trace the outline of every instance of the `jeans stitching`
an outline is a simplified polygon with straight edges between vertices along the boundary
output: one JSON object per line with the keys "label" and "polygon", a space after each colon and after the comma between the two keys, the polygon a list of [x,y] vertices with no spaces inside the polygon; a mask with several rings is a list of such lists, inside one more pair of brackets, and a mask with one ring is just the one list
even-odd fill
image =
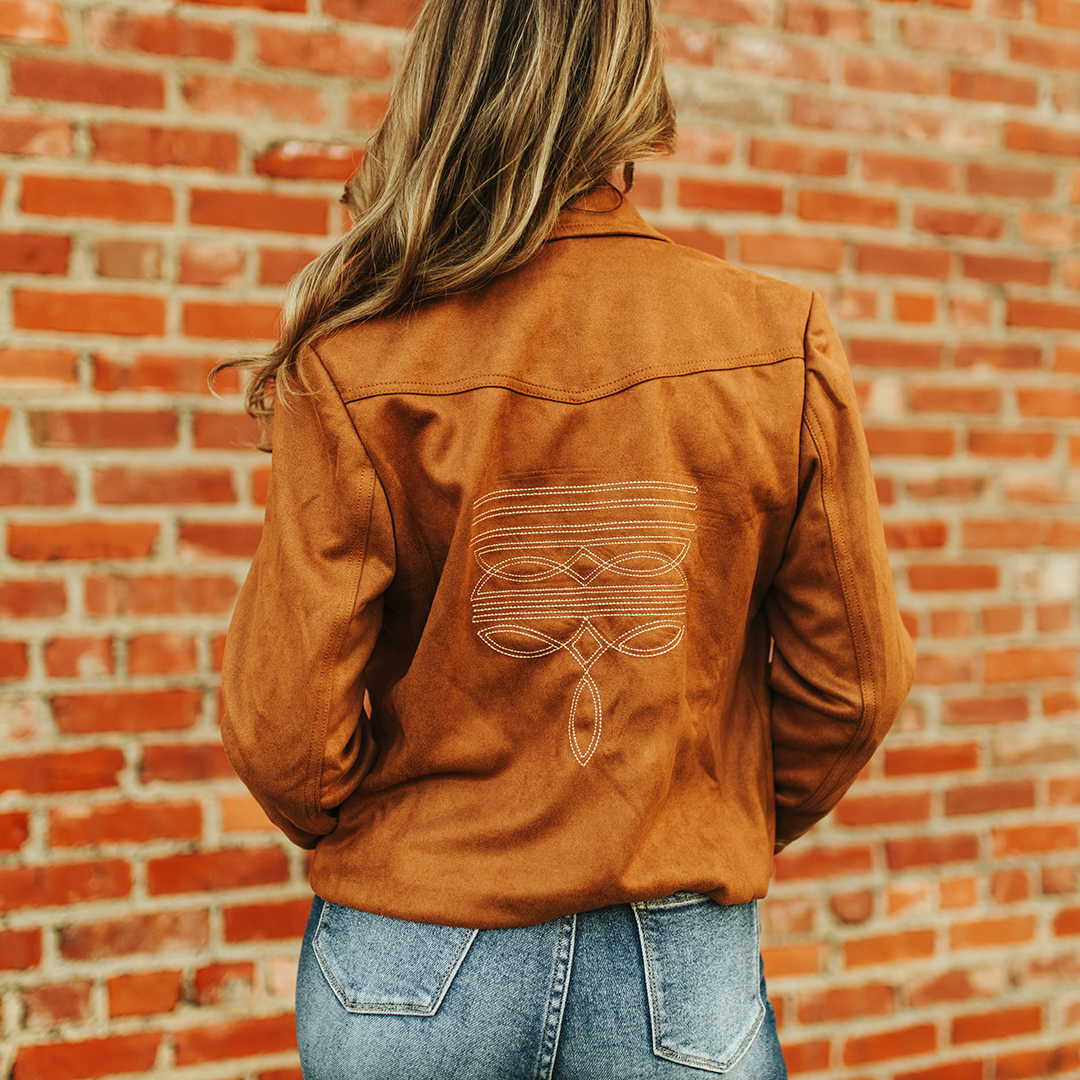
{"label": "jeans stitching", "polygon": [[560,928],[548,1000],[541,1036],[541,1047],[536,1074],[537,1080],[551,1080],[557,1055],[563,1017],[571,978],[576,938],[577,918],[575,913],[560,920]]}

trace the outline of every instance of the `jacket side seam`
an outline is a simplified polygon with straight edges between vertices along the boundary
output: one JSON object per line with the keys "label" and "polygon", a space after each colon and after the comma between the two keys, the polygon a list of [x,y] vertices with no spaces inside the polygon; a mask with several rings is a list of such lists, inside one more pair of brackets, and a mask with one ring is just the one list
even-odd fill
{"label": "jacket side seam", "polygon": [[[309,803],[314,821],[325,812],[321,803],[326,737],[334,697],[331,673],[333,660],[339,655],[346,630],[346,598],[352,596],[347,609],[350,614],[355,607],[356,597],[362,579],[374,500],[374,469],[369,459],[362,481],[363,487],[357,505],[357,533],[363,532],[363,542],[350,554],[348,576],[353,587],[343,590],[336,603],[333,620],[333,631],[324,651],[318,683],[324,702],[320,707],[318,724],[313,725],[308,752],[308,774],[310,778]],[[345,414],[349,415],[336,384],[318,353],[311,349],[338,396]]]}
{"label": "jacket side seam", "polygon": [[422,380],[391,380],[369,383],[339,391],[345,404],[365,398],[400,393],[428,393],[438,395],[450,395],[468,390],[489,387],[501,387],[534,396],[572,403],[587,402],[653,379],[741,367],[762,366],[802,357],[801,351],[777,350],[770,352],[745,354],[720,360],[704,361],[697,364],[679,366],[653,365],[636,369],[587,391],[571,391],[522,379],[505,373],[492,372],[464,378],[434,382]]}
{"label": "jacket side seam", "polygon": [[837,757],[833,765],[813,794],[799,808],[792,808],[793,812],[811,812],[823,792],[827,793],[829,784],[852,749],[860,735],[876,712],[877,697],[872,665],[867,660],[868,638],[866,624],[852,580],[854,576],[832,504],[831,480],[832,466],[820,421],[811,404],[807,402],[805,406],[807,416],[804,421],[822,463],[821,496],[837,573],[844,599],[845,612],[854,651],[862,705],[859,721],[847,744]]}

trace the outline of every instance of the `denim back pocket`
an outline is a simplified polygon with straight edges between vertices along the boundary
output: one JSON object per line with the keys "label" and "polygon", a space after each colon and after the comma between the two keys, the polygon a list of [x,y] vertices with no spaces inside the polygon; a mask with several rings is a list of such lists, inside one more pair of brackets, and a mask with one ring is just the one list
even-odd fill
{"label": "denim back pocket", "polygon": [[751,1043],[765,1015],[759,963],[759,929],[756,902],[725,907],[698,893],[677,893],[663,899],[633,904],[644,960],[654,1053],[659,1057],[710,1072],[725,1073],[735,1066]]}
{"label": "denim back pocket", "polygon": [[324,902],[312,943],[320,968],[343,1007],[350,1013],[434,1016],[477,934],[477,930],[404,921]]}

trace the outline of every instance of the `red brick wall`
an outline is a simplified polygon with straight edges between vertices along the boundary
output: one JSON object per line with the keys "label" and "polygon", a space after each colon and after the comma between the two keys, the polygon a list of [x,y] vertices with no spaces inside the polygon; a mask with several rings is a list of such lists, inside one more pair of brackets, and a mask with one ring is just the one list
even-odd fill
{"label": "red brick wall", "polygon": [[[217,673],[229,611],[257,538],[270,461],[243,447],[253,427],[204,388],[213,359],[272,332],[281,283],[343,225],[335,199],[384,103],[410,4],[394,0],[251,0],[138,4],[0,0],[3,59],[0,344],[0,500],[6,516],[1,568],[0,861],[1,1073],[23,1080],[65,1080],[141,1071],[195,1078],[294,1078],[290,982],[305,905],[304,859],[269,828],[226,764],[217,739]],[[640,168],[638,203],[658,226],[729,259],[821,289],[847,342],[862,399],[902,605],[920,653],[917,685],[893,735],[835,814],[779,862],[774,890],[762,908],[767,961],[791,1072],[859,1080],[976,1080],[1080,1075],[1080,709],[1076,681],[1080,529],[1080,5],[1079,0],[666,0],[671,82],[681,112],[682,147],[676,160]]]}

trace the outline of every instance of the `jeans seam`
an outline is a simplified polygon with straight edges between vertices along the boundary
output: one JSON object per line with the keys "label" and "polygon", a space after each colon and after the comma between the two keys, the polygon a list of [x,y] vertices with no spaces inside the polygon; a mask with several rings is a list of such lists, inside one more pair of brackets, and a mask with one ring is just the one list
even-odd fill
{"label": "jeans seam", "polygon": [[536,1074],[537,1080],[551,1080],[557,1055],[562,1024],[572,971],[576,939],[577,914],[560,919],[560,929],[541,1037],[540,1053]]}

